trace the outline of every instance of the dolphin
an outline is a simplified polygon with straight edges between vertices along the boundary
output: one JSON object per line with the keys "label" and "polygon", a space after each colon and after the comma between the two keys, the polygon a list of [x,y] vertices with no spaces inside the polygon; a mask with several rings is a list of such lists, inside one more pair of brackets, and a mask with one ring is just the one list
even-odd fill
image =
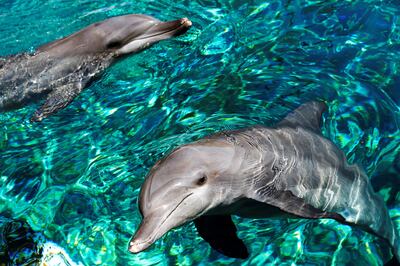
{"label": "dolphin", "polygon": [[184,33],[191,27],[191,21],[186,18],[166,22],[162,22],[153,17],[137,14],[130,14],[111,18],[93,24],[71,35],[40,47],[32,54],[26,53],[0,58],[0,111],[6,111],[20,108],[32,102],[46,98],[44,104],[31,116],[31,121],[40,121],[71,103],[92,80],[118,59],[130,54],[137,53],[158,42]]}
{"label": "dolphin", "polygon": [[236,228],[231,218],[231,214],[247,218],[276,218],[285,217],[314,219],[319,218],[330,218],[344,224],[353,225],[382,238],[387,241],[397,259],[400,259],[400,246],[399,237],[382,198],[373,189],[366,174],[359,166],[348,163],[344,153],[328,139],[322,136],[320,129],[321,118],[326,106],[323,102],[313,101],[302,105],[272,127],[256,126],[234,131],[221,132],[182,146],[173,151],[154,165],[147,176],[139,194],[139,209],[143,218],[139,227],[129,243],[129,251],[133,253],[141,252],[170,230],[192,220],[200,236],[210,244],[214,249],[227,256],[237,258],[245,258],[249,256],[245,244],[236,236]]}

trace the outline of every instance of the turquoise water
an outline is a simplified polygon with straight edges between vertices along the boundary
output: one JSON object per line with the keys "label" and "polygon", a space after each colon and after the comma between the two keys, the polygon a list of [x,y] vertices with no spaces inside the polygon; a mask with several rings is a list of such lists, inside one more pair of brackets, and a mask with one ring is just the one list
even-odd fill
{"label": "turquoise water", "polygon": [[[224,265],[381,265],[391,257],[389,248],[384,241],[362,231],[330,220],[255,220],[235,218],[240,236],[248,246],[251,256],[247,261],[241,261],[223,257],[214,251],[199,237],[192,224],[188,224],[167,234],[147,251],[136,255],[127,253],[127,243],[141,220],[136,202],[139,189],[148,170],[154,163],[174,147],[220,130],[234,129],[256,124],[271,125],[301,103],[318,98],[328,101],[330,106],[323,125],[323,133],[340,147],[352,162],[357,162],[365,168],[375,189],[383,196],[400,231],[400,78],[400,18],[399,1],[181,1],[49,1],[17,1],[0,1],[0,55],[5,55],[34,50],[39,45],[67,35],[92,23],[112,16],[129,13],[144,13],[165,20],[187,17],[193,21],[193,28],[182,37],[162,42],[143,52],[117,63],[87,89],[66,109],[38,124],[32,124],[28,121],[36,106],[30,106],[16,111],[0,114],[0,211],[2,217],[26,221],[37,234],[37,241],[49,240],[64,248],[75,262],[90,265],[184,265],[217,263]],[[31,254],[27,248],[15,256],[22,261]]]}

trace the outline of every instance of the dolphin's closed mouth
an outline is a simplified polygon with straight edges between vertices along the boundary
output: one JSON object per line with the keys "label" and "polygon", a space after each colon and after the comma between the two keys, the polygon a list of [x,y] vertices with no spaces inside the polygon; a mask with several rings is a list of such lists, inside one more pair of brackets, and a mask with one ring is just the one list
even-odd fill
{"label": "dolphin's closed mouth", "polygon": [[[145,239],[140,241],[134,238],[134,239],[130,241],[128,250],[133,253],[137,253],[142,251],[150,246],[155,240],[155,236],[157,236],[162,226],[168,219],[177,208],[189,197],[194,193],[189,193],[191,194],[186,195],[170,212],[157,227],[150,236]],[[140,231],[140,227],[138,231],[139,233]]]}
{"label": "dolphin's closed mouth", "polygon": [[160,22],[155,24],[144,33],[139,36],[135,36],[130,39],[123,40],[124,45],[120,47],[117,44],[116,56],[132,53],[134,51],[142,50],[159,41],[183,34],[189,29],[192,24],[190,20],[186,18],[181,19],[172,21],[164,22]]}
{"label": "dolphin's closed mouth", "polygon": [[[152,34],[153,35],[144,36],[140,38],[136,38],[135,40],[141,40],[150,38],[174,32],[177,32],[178,34],[182,34],[192,26],[192,22],[187,18],[183,18],[179,20],[179,23],[177,26],[172,29],[167,29],[167,30]],[[170,22],[162,22],[163,24],[167,23],[171,23],[178,22],[178,21],[172,21]],[[153,27],[156,27],[160,24],[158,24]],[[181,30],[186,30],[181,32],[180,32]]]}

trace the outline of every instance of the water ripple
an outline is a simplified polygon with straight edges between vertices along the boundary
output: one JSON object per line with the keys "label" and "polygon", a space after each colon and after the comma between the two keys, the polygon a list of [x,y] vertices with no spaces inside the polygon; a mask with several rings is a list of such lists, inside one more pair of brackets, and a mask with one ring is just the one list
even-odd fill
{"label": "water ripple", "polygon": [[69,107],[39,124],[31,124],[28,120],[36,106],[0,114],[0,216],[26,221],[32,229],[65,248],[74,260],[89,265],[140,265],[169,264],[190,265],[208,262],[223,265],[280,265],[291,262],[297,265],[321,265],[321,261],[342,266],[357,260],[364,265],[381,265],[389,256],[389,249],[382,240],[361,231],[330,220],[249,220],[235,218],[239,228],[239,234],[252,251],[249,260],[241,262],[218,255],[197,234],[191,223],[171,232],[148,250],[135,256],[127,252],[127,243],[140,221],[136,203],[139,189],[148,170],[155,162],[175,147],[220,130],[233,129],[259,124],[273,124],[298,105],[312,99],[324,99],[329,102],[329,110],[324,119],[323,134],[335,142],[347,155],[350,161],[359,163],[365,168],[375,189],[384,197],[400,230],[399,200],[400,146],[400,87],[399,70],[400,24],[398,7],[394,1],[277,1],[212,1],[204,0],[172,2],[167,0],[126,2],[100,1],[5,1],[0,7],[0,48],[2,56],[32,50],[39,45],[71,33],[91,23],[111,16],[129,13],[146,13],[164,20],[189,16],[194,27],[184,36],[158,44],[148,50],[115,64],[101,78],[79,96]]}

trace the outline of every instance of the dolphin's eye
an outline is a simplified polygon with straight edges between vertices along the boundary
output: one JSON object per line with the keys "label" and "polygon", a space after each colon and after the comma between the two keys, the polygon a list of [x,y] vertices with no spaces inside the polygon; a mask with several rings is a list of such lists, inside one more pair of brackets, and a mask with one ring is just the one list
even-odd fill
{"label": "dolphin's eye", "polygon": [[207,179],[207,178],[204,174],[199,180],[198,178],[197,185],[199,185],[200,186],[206,183]]}
{"label": "dolphin's eye", "polygon": [[114,49],[120,47],[122,45],[120,41],[119,41],[113,40],[115,41],[111,41],[107,44],[107,48],[110,49]]}

